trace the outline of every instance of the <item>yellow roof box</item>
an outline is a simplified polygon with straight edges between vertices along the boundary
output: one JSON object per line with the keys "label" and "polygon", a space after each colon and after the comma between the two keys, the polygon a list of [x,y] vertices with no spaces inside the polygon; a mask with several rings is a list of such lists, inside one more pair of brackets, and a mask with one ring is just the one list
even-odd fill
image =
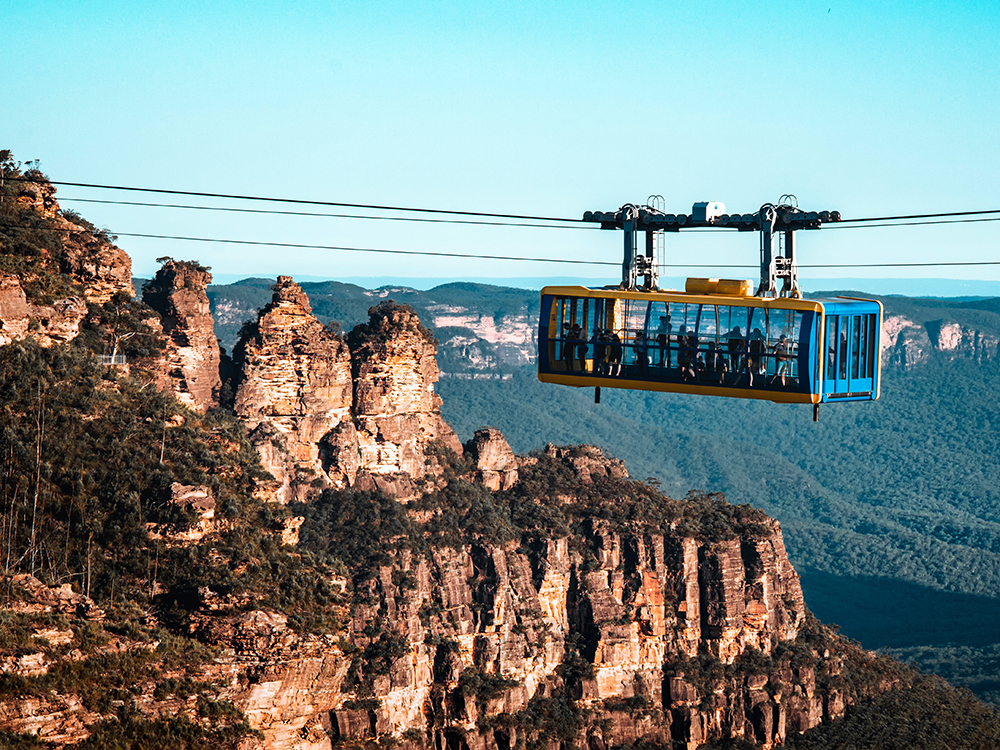
{"label": "yellow roof box", "polygon": [[752,282],[748,280],[716,279],[703,278],[687,278],[684,292],[692,294],[715,294],[731,296],[751,296],[753,292]]}

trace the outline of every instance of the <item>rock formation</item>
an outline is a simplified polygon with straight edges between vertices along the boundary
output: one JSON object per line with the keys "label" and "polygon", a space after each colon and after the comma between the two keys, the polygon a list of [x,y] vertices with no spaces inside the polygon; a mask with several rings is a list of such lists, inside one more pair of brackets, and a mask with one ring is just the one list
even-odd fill
{"label": "rock formation", "polygon": [[272,301],[247,330],[234,351],[234,362],[240,373],[235,409],[250,430],[266,467],[280,483],[276,498],[286,501],[294,497],[305,497],[311,482],[318,480],[320,487],[353,482],[356,471],[350,460],[350,439],[344,458],[328,473],[320,459],[321,441],[343,422],[350,424],[353,386],[348,346],[314,317],[307,297],[289,276],[279,276]]}
{"label": "rock formation", "polygon": [[86,302],[81,297],[71,296],[57,299],[48,304],[28,300],[21,282],[16,275],[0,272],[0,346],[32,335],[43,347],[70,341],[78,335],[80,326],[88,311]]}
{"label": "rock formation", "polygon": [[[55,198],[55,188],[36,170],[25,174],[37,181],[8,183],[4,197],[11,193],[14,200],[13,219],[30,214],[30,228],[24,236],[14,237],[9,243],[25,262],[17,272],[0,272],[0,346],[32,335],[43,347],[65,342],[76,337],[87,312],[87,303],[103,304],[119,293],[134,294],[131,277],[131,261],[128,255],[113,244],[111,237],[71,212],[62,212]],[[9,253],[4,237],[0,234],[0,256]]]}
{"label": "rock formation", "polygon": [[166,340],[166,349],[161,377],[161,387],[171,392],[183,403],[194,410],[202,413],[219,404],[220,380],[220,349],[213,330],[213,322],[205,289],[212,279],[211,274],[197,263],[167,260],[143,290],[143,302],[160,314],[161,327]]}
{"label": "rock formation", "polygon": [[882,350],[884,363],[911,367],[929,359],[933,352],[939,352],[952,359],[960,357],[973,359],[980,363],[1000,359],[1000,336],[946,320],[933,320],[920,323],[901,315],[887,315],[883,318],[882,331]]}
{"label": "rock formation", "polygon": [[360,468],[382,489],[394,488],[393,494],[407,496],[407,491],[391,483],[423,479],[427,473],[429,456],[425,449],[433,443],[439,443],[460,455],[463,447],[440,413],[441,398],[434,392],[434,384],[438,379],[435,342],[430,332],[421,325],[415,311],[387,300],[369,310],[370,323],[355,328],[349,336],[354,382],[354,401],[352,409],[360,452]]}
{"label": "rock formation", "polygon": [[[854,669],[868,669],[876,657],[835,638],[807,619],[798,578],[787,558],[778,524],[756,511],[740,515],[720,500],[684,517],[688,504],[642,496],[641,486],[618,477],[621,465],[592,447],[553,449],[522,462],[522,482],[537,488],[556,478],[566,497],[530,500],[531,490],[508,498],[564,514],[575,531],[552,535],[539,526],[518,541],[476,539],[418,550],[384,539],[388,563],[369,570],[352,559],[351,608],[341,635],[315,635],[291,629],[285,615],[203,587],[188,632],[214,648],[214,658],[183,673],[188,678],[216,685],[215,700],[229,700],[263,736],[240,747],[274,750],[330,749],[335,741],[393,740],[407,750],[429,747],[496,750],[552,741],[595,748],[650,742],[693,750],[713,738],[746,737],[766,748],[839,715],[860,695],[843,673],[848,656]],[[10,731],[31,731],[60,744],[80,741],[99,716],[70,694],[9,700],[0,704],[0,726]],[[80,616],[101,617],[86,597],[32,583],[36,609],[55,606]],[[150,681],[132,690],[137,712],[152,718],[170,716],[184,707]],[[65,652],[22,652],[6,669],[24,676],[45,674]],[[626,511],[634,503],[652,513],[672,513],[675,520],[660,526]],[[708,536],[691,527],[728,508],[728,531],[716,524]],[[173,487],[176,502],[205,502],[201,488]],[[118,654],[151,646],[121,638],[113,647]]]}
{"label": "rock formation", "polygon": [[482,428],[476,432],[473,438],[464,445],[465,456],[474,463],[476,480],[491,490],[496,491],[509,489],[515,485],[518,479],[518,465],[516,457],[501,432],[494,428]]}
{"label": "rock formation", "polygon": [[31,310],[17,276],[6,273],[0,273],[0,345],[5,345],[24,338],[28,334]]}
{"label": "rock formation", "polygon": [[311,493],[328,486],[378,488],[403,499],[415,495],[415,485],[430,471],[437,474],[435,458],[426,451],[431,444],[440,443],[460,455],[462,446],[440,415],[440,399],[432,389],[437,377],[434,341],[411,310],[387,301],[371,309],[369,324],[356,328],[346,343],[316,319],[305,294],[290,278],[281,276],[276,285],[272,303],[262,311],[256,323],[247,329],[233,353],[239,376],[235,410],[251,431],[266,468],[278,479],[277,500],[306,499]]}
{"label": "rock formation", "polygon": [[115,246],[106,231],[99,230],[72,212],[62,212],[55,198],[56,188],[36,171],[37,182],[18,182],[18,203],[21,208],[35,212],[49,221],[51,229],[59,233],[61,240],[59,250],[49,251],[47,260],[53,261],[52,271],[66,274],[83,287],[85,301],[101,304],[110,300],[115,294],[123,292],[134,297],[131,272],[131,259],[122,249]]}

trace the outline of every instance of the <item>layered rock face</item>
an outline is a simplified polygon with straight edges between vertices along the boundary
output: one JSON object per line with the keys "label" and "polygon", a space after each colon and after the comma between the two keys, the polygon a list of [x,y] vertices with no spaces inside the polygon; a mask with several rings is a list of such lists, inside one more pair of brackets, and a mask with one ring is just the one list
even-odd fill
{"label": "layered rock face", "polygon": [[[106,233],[87,225],[75,223],[62,214],[55,198],[55,188],[38,173],[38,182],[18,182],[16,204],[19,210],[36,214],[45,219],[47,227],[38,231],[51,231],[58,239],[58,244],[35,248],[39,269],[26,272],[23,277],[12,273],[0,273],[0,346],[32,335],[43,347],[66,342],[76,337],[87,312],[87,303],[103,304],[119,293],[134,295],[131,277],[131,261],[128,255],[112,243]],[[58,295],[28,296],[32,284],[45,276],[62,274],[64,283]],[[0,240],[0,255],[6,250]]]}
{"label": "layered rock face", "polygon": [[516,457],[501,432],[494,428],[482,428],[476,432],[473,438],[465,444],[464,451],[467,458],[475,463],[475,480],[494,491],[509,489],[515,485],[518,479],[518,465]]}
{"label": "layered rock face", "polygon": [[24,338],[28,334],[31,309],[28,303],[23,289],[17,277],[12,274],[0,273],[0,345],[5,345]]}
{"label": "layered rock face", "polygon": [[127,253],[113,244],[105,232],[96,230],[86,222],[79,224],[62,215],[59,205],[55,198],[56,188],[39,175],[40,182],[20,182],[18,201],[21,207],[37,212],[52,222],[52,228],[59,232],[62,238],[61,249],[51,258],[56,262],[59,272],[67,274],[83,287],[86,301],[102,304],[110,300],[115,294],[124,293],[134,297],[131,272],[131,260]]}
{"label": "layered rock face", "polygon": [[[586,523],[583,537],[539,535],[525,543],[473,543],[454,547],[438,546],[425,555],[403,550],[393,555],[393,562],[355,579],[349,641],[357,651],[347,671],[342,662],[315,653],[272,672],[255,696],[231,695],[236,704],[259,712],[265,691],[269,711],[257,713],[268,747],[328,747],[327,742],[395,738],[408,746],[454,747],[458,750],[504,750],[540,739],[538,718],[566,710],[572,717],[561,741],[604,747],[650,741],[693,749],[712,738],[745,736],[771,748],[785,737],[843,713],[846,699],[840,691],[818,684],[816,670],[836,675],[841,664],[815,652],[793,665],[791,655],[776,656],[805,626],[805,611],[797,575],[789,564],[777,522],[721,542],[702,541],[669,527],[651,533],[640,524],[614,528],[610,521]],[[558,456],[585,484],[620,474],[619,462],[602,461],[596,449]],[[276,737],[293,735],[278,715],[316,744],[283,744]],[[778,660],[764,668],[738,668],[749,654],[762,661]],[[311,713],[298,700],[304,690],[312,691]]]}
{"label": "layered rock face", "polygon": [[272,301],[236,347],[233,358],[240,373],[236,401],[236,413],[248,424],[266,467],[281,483],[274,496],[277,500],[304,499],[326,486],[377,488],[404,499],[416,494],[415,483],[436,472],[435,458],[426,452],[431,443],[441,443],[460,455],[462,446],[440,415],[440,399],[432,390],[438,376],[433,339],[411,310],[388,302],[371,309],[370,324],[358,327],[345,342],[316,319],[305,294],[289,277],[279,277]]}
{"label": "layered rock face", "polygon": [[971,358],[978,362],[1000,360],[1000,339],[995,335],[964,326],[958,323],[941,320],[930,321],[920,324],[901,315],[888,315],[882,321],[882,353],[885,362],[911,367],[927,360],[933,352],[940,352],[954,359],[958,357]]}
{"label": "layered rock face", "polygon": [[433,390],[439,376],[434,338],[422,325],[413,309],[388,301],[369,309],[370,323],[355,328],[350,337],[354,391],[353,413],[360,453],[360,466],[377,485],[386,489],[392,484],[397,490],[394,494],[405,496],[410,493],[395,483],[423,479],[428,472],[425,448],[432,443],[440,443],[460,455],[463,447],[440,413],[441,399]]}
{"label": "layered rock face", "polygon": [[234,409],[250,430],[266,467],[281,483],[275,498],[285,501],[305,495],[310,482],[319,479],[320,487],[353,482],[355,473],[346,457],[329,475],[320,458],[320,442],[343,422],[350,423],[353,388],[350,355],[346,344],[313,316],[307,297],[289,276],[280,276],[277,282],[272,300],[234,350],[234,361],[241,374]]}
{"label": "layered rock face", "polygon": [[55,300],[48,305],[29,301],[20,280],[13,274],[0,273],[0,345],[8,344],[32,335],[41,345],[46,347],[72,340],[79,334],[80,326],[88,311],[87,304],[81,297],[71,296]]}
{"label": "layered rock face", "polygon": [[143,288],[143,302],[160,314],[161,327],[166,340],[164,364],[160,379],[162,388],[171,392],[184,404],[195,411],[202,413],[219,404],[220,380],[220,349],[215,335],[206,289],[212,278],[211,274],[197,263],[168,260],[159,270],[155,278]]}
{"label": "layered rock face", "polygon": [[[756,512],[741,521],[712,505],[694,512],[627,481],[622,466],[593,447],[550,448],[542,454],[519,459],[518,489],[496,499],[543,518],[564,517],[558,534],[543,521],[526,524],[519,539],[507,541],[488,526],[461,542],[425,544],[433,515],[453,513],[449,503],[409,508],[411,545],[386,536],[379,544],[384,563],[369,568],[352,558],[341,631],[320,635],[294,630],[281,612],[246,607],[247,597],[198,588],[199,608],[189,614],[186,632],[213,647],[213,658],[161,677],[214,685],[212,699],[230,701],[261,735],[243,740],[245,750],[329,750],[339,743],[392,742],[404,749],[507,750],[525,745],[603,748],[647,742],[693,750],[714,739],[745,737],[770,749],[789,736],[838,717],[860,695],[847,672],[876,658],[819,630],[808,622],[798,578],[788,561],[778,524]],[[31,732],[60,746],[86,739],[89,726],[106,718],[70,692],[0,702],[0,725],[9,732]],[[18,602],[19,611],[63,611],[70,617],[100,619],[104,612],[66,586],[49,589],[29,580],[37,604]],[[168,718],[193,707],[149,679],[130,692],[135,710],[147,718]],[[14,654],[2,667],[18,676],[44,675],[79,653],[44,649]],[[215,507],[206,488],[174,485],[173,500],[209,512]],[[121,654],[157,646],[121,637],[101,650]],[[38,631],[49,644],[75,643],[74,629]],[[483,431],[478,442],[496,446],[497,436]],[[690,524],[714,528],[707,536]]]}

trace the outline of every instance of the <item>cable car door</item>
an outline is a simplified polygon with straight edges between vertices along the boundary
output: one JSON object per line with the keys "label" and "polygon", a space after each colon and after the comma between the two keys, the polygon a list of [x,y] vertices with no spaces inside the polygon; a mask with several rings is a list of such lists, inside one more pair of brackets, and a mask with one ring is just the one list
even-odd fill
{"label": "cable car door", "polygon": [[849,371],[850,337],[850,315],[827,315],[825,336],[826,348],[825,377],[824,392],[829,395],[850,393],[850,387],[848,375]]}
{"label": "cable car door", "polygon": [[874,316],[865,314],[845,315],[827,315],[826,322],[825,394],[837,396],[858,395],[871,393],[874,387],[873,373],[874,355],[872,351],[875,339],[871,328],[874,323]]}

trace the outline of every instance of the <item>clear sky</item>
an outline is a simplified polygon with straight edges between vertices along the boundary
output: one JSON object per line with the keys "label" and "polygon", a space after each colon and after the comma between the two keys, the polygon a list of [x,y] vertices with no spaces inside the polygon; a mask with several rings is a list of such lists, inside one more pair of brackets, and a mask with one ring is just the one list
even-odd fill
{"label": "clear sky", "polygon": [[[19,160],[37,159],[53,180],[522,214],[575,217],[662,194],[669,212],[687,212],[696,200],[722,200],[732,211],[748,212],[791,192],[807,210],[836,209],[851,217],[1000,208],[1000,62],[1000,2],[885,3],[800,0],[764,3],[381,2],[191,3],[33,1],[7,4],[3,12],[1,148],[10,148]],[[84,204],[68,198],[130,197],[67,187],[58,196],[95,223],[116,231],[335,245],[621,261],[621,233],[580,230],[469,227],[323,218],[256,216]],[[157,256],[199,260],[224,275],[499,277],[561,275],[619,277],[617,268],[461,260],[194,244],[121,237],[139,275],[152,273]],[[1000,259],[1000,222],[882,229],[828,229],[799,235],[800,264]],[[756,234],[689,233],[669,238],[670,262],[757,264]],[[972,269],[802,271],[803,276],[931,276],[1000,280],[1000,266]],[[754,277],[750,269],[709,275]]]}

